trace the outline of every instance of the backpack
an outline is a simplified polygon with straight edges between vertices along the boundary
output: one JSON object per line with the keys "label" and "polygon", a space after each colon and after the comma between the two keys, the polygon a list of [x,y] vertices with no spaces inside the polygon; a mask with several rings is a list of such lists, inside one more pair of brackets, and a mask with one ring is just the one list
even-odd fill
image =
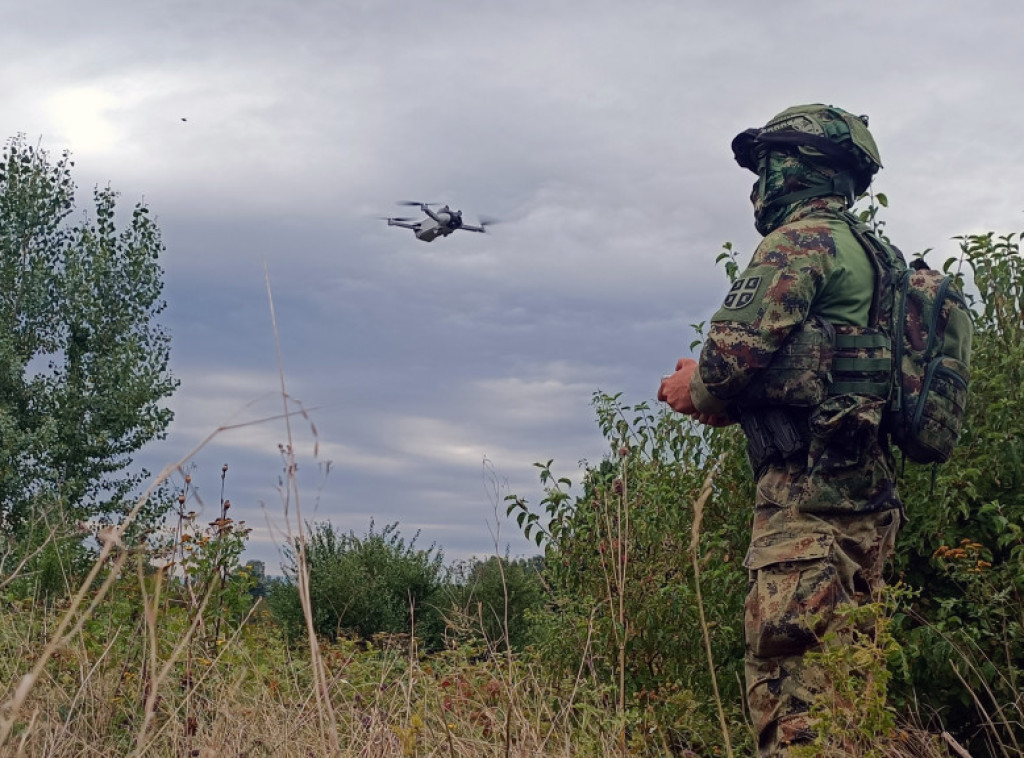
{"label": "backpack", "polygon": [[[854,234],[869,254],[876,271],[875,303],[872,308],[872,328],[867,330],[867,342],[853,335],[847,335],[847,348],[877,348],[879,335],[886,335],[891,353],[887,400],[881,428],[908,459],[917,463],[944,463],[950,458],[960,433],[966,408],[970,375],[969,366],[973,328],[973,319],[968,305],[952,276],[929,268],[921,258],[908,265],[900,252],[848,211],[844,216]],[[832,393],[857,391],[856,381],[846,380],[833,387]],[[877,370],[878,366],[863,358],[852,367],[866,371]],[[845,346],[837,342],[837,352]]]}

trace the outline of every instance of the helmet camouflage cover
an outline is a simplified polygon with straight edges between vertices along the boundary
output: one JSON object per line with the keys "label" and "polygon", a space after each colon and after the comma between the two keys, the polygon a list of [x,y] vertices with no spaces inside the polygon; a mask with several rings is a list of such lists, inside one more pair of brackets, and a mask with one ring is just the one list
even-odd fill
{"label": "helmet camouflage cover", "polygon": [[866,190],[876,172],[882,166],[877,145],[868,129],[866,116],[856,116],[842,109],[830,105],[810,104],[791,107],[778,114],[760,129],[748,129],[736,136],[732,143],[732,150],[739,165],[758,174],[763,153],[774,148],[795,150],[811,159],[850,173],[854,180],[854,188],[858,195]]}

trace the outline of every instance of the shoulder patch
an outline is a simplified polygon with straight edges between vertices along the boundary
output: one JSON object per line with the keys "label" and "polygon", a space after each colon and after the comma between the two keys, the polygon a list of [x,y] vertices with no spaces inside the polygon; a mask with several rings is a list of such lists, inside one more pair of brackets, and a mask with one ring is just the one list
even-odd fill
{"label": "shoulder patch", "polygon": [[711,322],[724,321],[739,323],[753,323],[759,316],[764,306],[765,294],[776,277],[777,269],[769,265],[754,265],[747,268],[732,284],[720,308],[711,318]]}
{"label": "shoulder patch", "polygon": [[759,276],[747,276],[739,278],[732,285],[723,303],[722,308],[729,310],[741,310],[751,303],[760,288],[763,277]]}

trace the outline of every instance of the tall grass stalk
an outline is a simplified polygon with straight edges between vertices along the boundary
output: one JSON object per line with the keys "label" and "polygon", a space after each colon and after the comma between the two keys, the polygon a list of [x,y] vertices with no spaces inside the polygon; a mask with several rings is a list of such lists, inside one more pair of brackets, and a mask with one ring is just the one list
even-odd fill
{"label": "tall grass stalk", "polygon": [[691,532],[690,551],[694,577],[697,606],[711,682],[727,756],[732,758],[733,754],[728,723],[719,690],[709,628],[706,618],[700,580],[700,537],[704,508],[713,491],[714,476],[723,461],[721,457],[711,465],[702,486],[701,492],[694,504],[694,511]]}
{"label": "tall grass stalk", "polygon": [[[322,657],[316,632],[309,586],[310,572],[306,548],[305,522],[302,515],[291,424],[289,403],[279,334],[268,267],[264,263],[268,301],[279,370],[280,388],[287,434],[287,444],[284,451],[286,462],[285,505],[286,525],[290,544],[297,546],[296,578],[299,596],[305,622],[315,682],[318,712],[333,752],[337,753],[339,749],[337,738],[337,720],[332,705]],[[288,515],[288,503],[293,500],[295,505],[295,532],[293,533]],[[302,416],[308,419],[303,409]]]}

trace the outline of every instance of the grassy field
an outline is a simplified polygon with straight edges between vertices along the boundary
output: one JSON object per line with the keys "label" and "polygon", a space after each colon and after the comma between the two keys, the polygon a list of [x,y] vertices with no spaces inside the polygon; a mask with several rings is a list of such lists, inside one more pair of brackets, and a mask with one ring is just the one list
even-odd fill
{"label": "grassy field", "polygon": [[[102,569],[77,595],[50,602],[7,599],[0,608],[0,680],[5,687],[0,715],[0,754],[15,756],[382,756],[715,756],[753,754],[747,728],[733,723],[730,736],[696,754],[673,745],[646,703],[622,703],[615,680],[603,681],[591,652],[583,649],[580,660],[556,673],[531,651],[514,654],[480,637],[476,643],[455,644],[458,628],[473,623],[473,618],[451,616],[453,644],[426,654],[411,634],[380,635],[366,642],[341,637],[333,642],[312,636],[301,644],[289,644],[261,598],[240,612],[217,594],[216,584],[188,587],[164,570],[152,570],[143,552],[111,548],[96,566]],[[953,739],[914,728],[912,714],[893,726],[884,744],[858,738],[858,721],[866,702],[843,711],[848,717],[834,727],[844,738],[826,752],[814,748],[807,755],[962,757],[968,754]],[[877,657],[863,666],[884,668],[884,655]],[[837,670],[851,660],[843,655],[830,663]],[[870,655],[871,647],[854,650],[854,655]]]}

